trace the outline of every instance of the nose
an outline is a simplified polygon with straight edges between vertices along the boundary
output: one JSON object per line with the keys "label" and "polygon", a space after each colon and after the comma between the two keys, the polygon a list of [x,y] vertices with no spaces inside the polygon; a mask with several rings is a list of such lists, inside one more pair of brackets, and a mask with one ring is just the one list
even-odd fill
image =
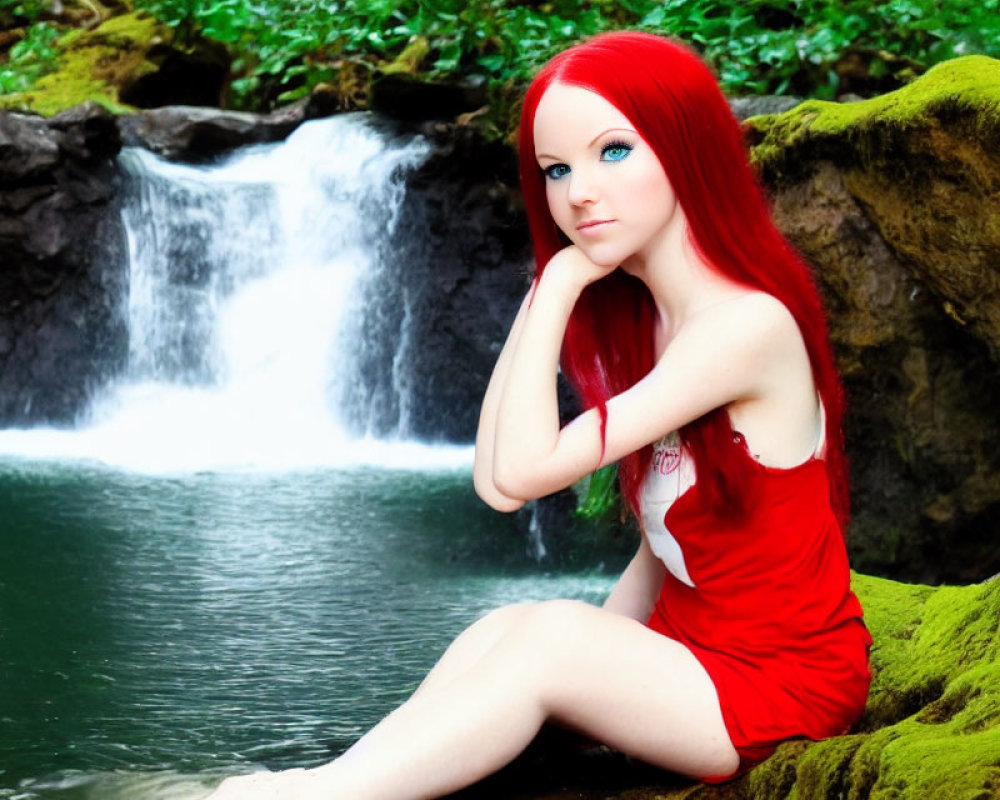
{"label": "nose", "polygon": [[572,205],[579,206],[595,202],[598,194],[598,189],[595,177],[589,169],[579,167],[572,170],[568,176],[569,184],[567,199]]}

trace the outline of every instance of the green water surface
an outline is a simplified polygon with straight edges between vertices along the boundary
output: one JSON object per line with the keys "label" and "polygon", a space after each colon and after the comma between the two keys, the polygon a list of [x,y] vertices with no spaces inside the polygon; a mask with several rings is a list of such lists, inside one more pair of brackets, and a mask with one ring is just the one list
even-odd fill
{"label": "green water surface", "polygon": [[454,635],[483,612],[504,603],[561,596],[600,602],[611,585],[622,555],[595,549],[558,570],[527,541],[527,517],[494,513],[475,498],[467,469],[438,472],[356,470],[151,477],[86,465],[0,461],[0,798],[195,798],[223,774],[260,767],[308,766],[331,758],[408,695]]}

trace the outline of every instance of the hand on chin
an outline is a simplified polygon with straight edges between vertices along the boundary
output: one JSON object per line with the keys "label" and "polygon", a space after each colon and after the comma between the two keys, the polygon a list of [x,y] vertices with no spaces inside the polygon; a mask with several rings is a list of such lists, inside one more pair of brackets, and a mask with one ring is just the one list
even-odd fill
{"label": "hand on chin", "polygon": [[578,284],[580,289],[610,274],[618,267],[620,262],[616,259],[608,259],[602,258],[599,252],[586,252],[579,246],[574,244],[564,248],[553,256],[545,267],[546,274],[552,271],[573,283]]}

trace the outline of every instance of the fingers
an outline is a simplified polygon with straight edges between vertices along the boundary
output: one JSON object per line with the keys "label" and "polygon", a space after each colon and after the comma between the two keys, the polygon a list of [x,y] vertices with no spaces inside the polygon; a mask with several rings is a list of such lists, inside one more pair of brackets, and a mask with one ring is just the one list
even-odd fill
{"label": "fingers", "polygon": [[617,264],[597,264],[578,246],[572,245],[565,248],[552,257],[545,268],[545,275],[557,273],[578,291],[588,284],[606,276],[617,269]]}

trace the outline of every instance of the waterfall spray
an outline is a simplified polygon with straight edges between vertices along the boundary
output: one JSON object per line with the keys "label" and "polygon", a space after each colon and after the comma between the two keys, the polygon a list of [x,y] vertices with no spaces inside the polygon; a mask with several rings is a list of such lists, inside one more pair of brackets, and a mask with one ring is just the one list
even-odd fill
{"label": "waterfall spray", "polygon": [[[439,461],[468,463],[468,448],[423,448],[435,454],[410,452],[419,444],[399,440],[399,429],[375,441],[347,425],[340,407],[364,389],[342,385],[343,366],[359,346],[343,332],[345,315],[365,313],[356,307],[362,281],[378,281],[378,243],[392,231],[405,191],[405,175],[426,157],[430,146],[420,137],[391,141],[363,115],[345,115],[304,124],[281,144],[248,147],[220,163],[206,166],[169,163],[143,150],[127,147],[120,157],[126,195],[122,217],[127,231],[131,269],[127,316],[131,336],[127,371],[98,394],[77,431],[4,432],[0,437],[0,451],[45,457],[85,457],[146,471],[218,469],[282,469],[366,463],[395,466]],[[397,397],[392,406],[405,409],[406,399]]]}

